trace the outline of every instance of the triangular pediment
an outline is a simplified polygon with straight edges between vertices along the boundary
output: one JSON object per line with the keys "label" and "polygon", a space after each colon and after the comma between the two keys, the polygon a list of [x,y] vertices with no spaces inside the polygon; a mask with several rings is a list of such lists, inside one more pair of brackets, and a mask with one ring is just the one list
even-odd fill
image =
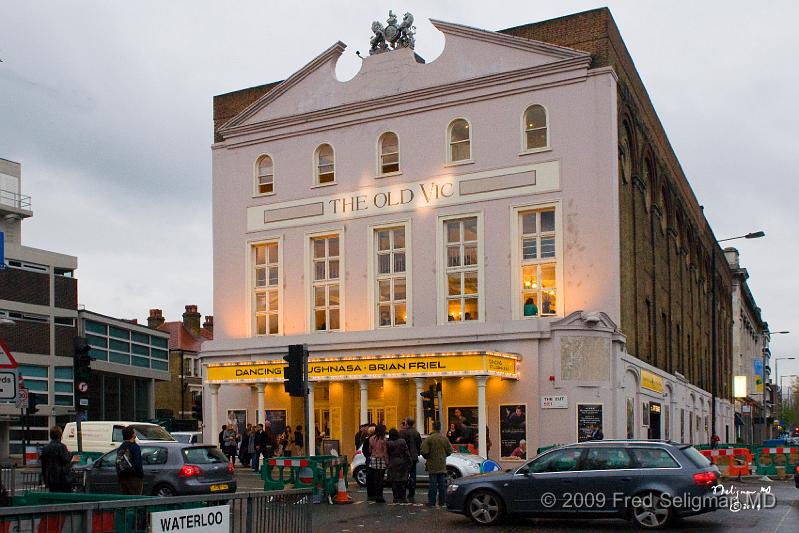
{"label": "triangular pediment", "polygon": [[562,319],[551,324],[551,331],[559,330],[578,329],[582,330],[589,329],[595,329],[613,332],[617,331],[617,326],[613,320],[604,312],[596,312],[574,311]]}
{"label": "triangular pediment", "polygon": [[428,63],[420,63],[411,49],[399,49],[363,58],[361,69],[352,79],[342,82],[335,75],[336,64],[346,46],[340,42],[336,43],[240,113],[220,128],[223,133],[287,117],[374,101],[400,97],[429,97],[435,94],[444,94],[447,89],[460,90],[464,83],[486,80],[488,84],[493,79],[511,73],[545,70],[553,66],[586,70],[590,62],[590,55],[581,51],[499,33],[431,19],[432,24],[446,36],[445,48],[439,57]]}

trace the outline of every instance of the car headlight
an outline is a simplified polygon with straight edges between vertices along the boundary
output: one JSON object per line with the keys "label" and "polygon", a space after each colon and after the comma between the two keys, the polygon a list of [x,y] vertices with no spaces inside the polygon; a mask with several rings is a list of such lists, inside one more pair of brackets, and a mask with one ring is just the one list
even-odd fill
{"label": "car headlight", "polygon": [[459,486],[458,484],[453,484],[455,483],[448,485],[447,491],[450,492],[454,492],[458,490]]}

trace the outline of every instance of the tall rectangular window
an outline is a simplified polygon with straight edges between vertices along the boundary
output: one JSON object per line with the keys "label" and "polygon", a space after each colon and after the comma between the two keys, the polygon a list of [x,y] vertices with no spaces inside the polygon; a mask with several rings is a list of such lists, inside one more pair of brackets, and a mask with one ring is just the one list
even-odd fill
{"label": "tall rectangular window", "polygon": [[374,233],[376,254],[375,277],[376,311],[378,327],[402,326],[408,324],[407,289],[406,243],[405,226],[400,227],[376,229]]}
{"label": "tall rectangular window", "polygon": [[336,234],[331,236],[317,237],[311,239],[312,251],[312,263],[313,283],[312,288],[313,310],[313,331],[333,331],[341,329],[340,320],[340,259],[339,238]]}
{"label": "tall rectangular window", "polygon": [[555,213],[554,209],[523,211],[519,213],[519,240],[521,267],[520,303],[523,317],[550,316],[557,314],[556,254]]}
{"label": "tall rectangular window", "polygon": [[447,296],[447,321],[452,322],[478,320],[480,289],[478,281],[479,277],[479,263],[477,217],[464,218],[444,221],[445,242],[446,246],[445,259],[446,292]]}
{"label": "tall rectangular window", "polygon": [[255,278],[254,289],[255,329],[257,335],[278,334],[279,330],[279,259],[277,242],[270,242],[253,246],[254,258],[254,274]]}

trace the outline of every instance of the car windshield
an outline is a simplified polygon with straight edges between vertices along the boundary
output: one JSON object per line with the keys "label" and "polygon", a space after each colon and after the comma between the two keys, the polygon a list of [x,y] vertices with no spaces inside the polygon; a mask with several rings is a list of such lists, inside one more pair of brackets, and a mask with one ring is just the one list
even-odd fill
{"label": "car windshield", "polygon": [[706,468],[712,464],[708,458],[707,458],[692,446],[688,446],[680,450],[698,467],[701,468]]}
{"label": "car windshield", "polygon": [[184,458],[184,462],[188,464],[206,464],[223,463],[227,462],[227,459],[219,449],[215,447],[193,447],[189,448],[183,448],[182,453]]}
{"label": "car windshield", "polygon": [[176,441],[165,429],[160,426],[154,425],[137,425],[135,424],[131,426],[135,431],[137,438],[141,440],[166,441]]}

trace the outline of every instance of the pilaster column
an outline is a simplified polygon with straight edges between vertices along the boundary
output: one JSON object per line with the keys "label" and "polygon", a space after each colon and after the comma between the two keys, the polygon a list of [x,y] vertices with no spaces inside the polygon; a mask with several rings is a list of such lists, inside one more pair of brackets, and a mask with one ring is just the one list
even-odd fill
{"label": "pilaster column", "polygon": [[218,434],[220,429],[218,421],[219,397],[218,399],[219,394],[220,384],[210,384],[209,386],[211,399],[210,416],[210,429],[211,433],[210,438],[210,442],[218,446],[222,443],[218,443]]}
{"label": "pilaster column", "polygon": [[416,427],[419,431],[424,432],[425,422],[424,423],[423,400],[421,394],[424,390],[426,379],[424,378],[415,378],[416,395],[415,398],[415,405]]}
{"label": "pilaster column", "polygon": [[358,381],[359,386],[360,390],[360,424],[362,425],[368,423],[368,380],[363,379]]}
{"label": "pilaster column", "polygon": [[256,383],[257,402],[257,406],[256,423],[262,423],[266,422],[264,410],[264,405],[265,397],[264,399],[265,383]]}
{"label": "pilaster column", "polygon": [[476,376],[478,403],[478,451],[480,456],[486,458],[487,456],[487,438],[486,434],[487,418],[486,395],[486,383],[489,376]]}
{"label": "pilaster column", "polygon": [[315,456],[315,397],[314,392],[315,386],[314,382],[308,381],[308,394],[307,399],[309,412],[308,419],[308,426],[305,430],[307,435],[308,449],[306,455],[309,456]]}

